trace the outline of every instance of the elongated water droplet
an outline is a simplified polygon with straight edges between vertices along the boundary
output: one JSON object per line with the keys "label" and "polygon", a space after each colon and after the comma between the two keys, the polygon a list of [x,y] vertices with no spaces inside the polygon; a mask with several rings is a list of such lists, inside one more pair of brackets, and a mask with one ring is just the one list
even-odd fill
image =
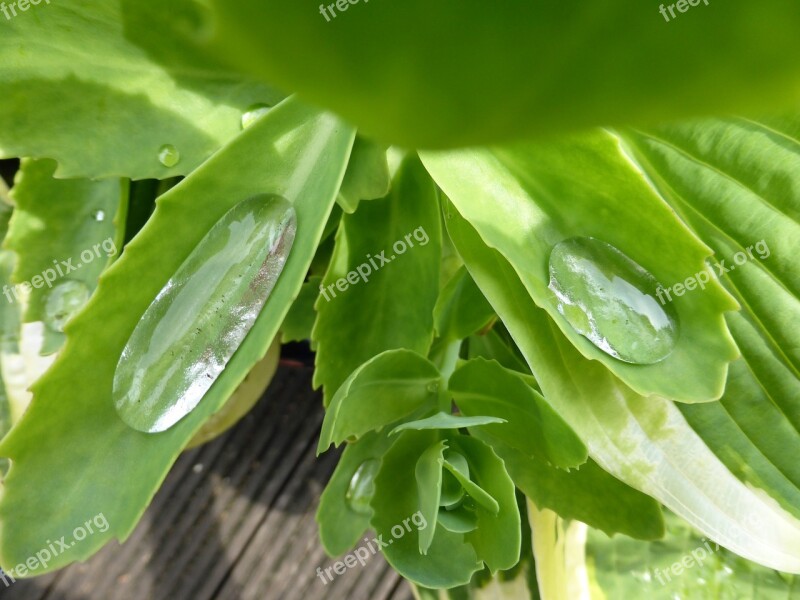
{"label": "elongated water droplet", "polygon": [[158,156],[160,163],[166,167],[171,168],[177,165],[180,160],[180,153],[172,144],[165,144],[160,148]]}
{"label": "elongated water droplet", "polygon": [[361,464],[356,471],[350,481],[346,494],[346,501],[349,507],[355,512],[361,514],[370,514],[371,510],[369,504],[375,491],[374,480],[380,468],[380,461],[376,459],[370,459]]}
{"label": "elongated water droplet", "polygon": [[606,353],[625,362],[637,364],[653,364],[666,358],[675,347],[678,337],[678,319],[674,308],[670,304],[662,305],[657,299],[657,290],[661,287],[655,277],[615,247],[594,238],[578,237],[563,241],[555,246],[549,260],[550,288],[558,298],[558,309],[574,329]]}
{"label": "elongated water droplet", "polygon": [[90,294],[88,287],[81,281],[67,279],[60,282],[48,292],[45,302],[45,324],[51,329],[57,332],[63,332],[66,324],[88,301]]}
{"label": "elongated water droplet", "polygon": [[243,114],[241,122],[242,129],[245,129],[251,125],[262,116],[270,111],[271,107],[266,104],[261,103],[250,106]]}
{"label": "elongated water droplet", "polygon": [[282,271],[293,244],[296,228],[296,217],[292,205],[283,198],[272,195],[260,195],[237,204],[213,226],[158,294],[137,325],[123,351],[115,373],[113,392],[114,403],[121,418],[134,429],[145,432],[160,432],[169,429],[194,409],[219,376],[254,324]]}

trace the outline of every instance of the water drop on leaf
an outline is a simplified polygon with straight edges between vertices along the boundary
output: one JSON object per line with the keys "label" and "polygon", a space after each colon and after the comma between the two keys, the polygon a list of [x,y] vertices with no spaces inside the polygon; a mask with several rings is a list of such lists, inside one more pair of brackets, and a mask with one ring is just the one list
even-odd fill
{"label": "water drop on leaf", "polygon": [[550,287],[558,301],[558,309],[574,329],[606,353],[622,361],[635,364],[653,364],[665,359],[673,350],[678,340],[678,319],[674,308],[670,303],[662,304],[657,298],[657,291],[661,286],[654,276],[615,247],[594,238],[578,237],[559,242],[552,251],[549,262]]}
{"label": "water drop on leaf", "polygon": [[96,221],[99,222],[103,222],[105,219],[105,211],[101,210],[97,210],[92,214],[92,218]]}
{"label": "water drop on leaf", "polygon": [[171,168],[177,165],[180,160],[180,153],[172,144],[165,144],[160,148],[158,156],[159,160],[164,167]]}
{"label": "water drop on leaf", "polygon": [[45,324],[51,329],[57,332],[63,332],[65,325],[88,301],[90,294],[88,287],[82,282],[75,280],[63,280],[48,292],[45,302]]}
{"label": "water drop on leaf", "polygon": [[293,244],[296,228],[296,218],[293,206],[286,200],[276,195],[260,195],[237,204],[216,223],[176,271],[144,313],[123,350],[114,376],[113,399],[119,416],[131,427],[139,431],[155,433],[167,430],[195,409],[222,372],[253,326],[280,276]]}
{"label": "water drop on leaf", "polygon": [[245,129],[250,126],[261,117],[270,111],[271,107],[266,104],[261,103],[250,106],[243,114],[241,121],[242,129]]}
{"label": "water drop on leaf", "polygon": [[345,497],[347,505],[355,512],[359,514],[370,514],[371,510],[369,504],[374,493],[374,480],[380,468],[380,461],[376,459],[370,459],[361,464],[355,472],[350,481]]}

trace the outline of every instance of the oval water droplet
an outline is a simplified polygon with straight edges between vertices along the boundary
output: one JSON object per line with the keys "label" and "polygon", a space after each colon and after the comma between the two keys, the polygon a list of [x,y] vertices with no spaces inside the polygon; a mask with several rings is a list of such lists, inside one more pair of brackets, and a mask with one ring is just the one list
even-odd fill
{"label": "oval water droplet", "polygon": [[370,459],[361,464],[355,472],[349,484],[345,498],[348,505],[354,512],[361,514],[370,514],[371,510],[369,504],[374,493],[374,480],[380,468],[380,461],[376,459]]}
{"label": "oval water droplet", "polygon": [[101,210],[98,210],[93,213],[92,212],[92,217],[95,221],[99,222],[103,222],[105,219],[105,211]]}
{"label": "oval water droplet", "polygon": [[671,304],[662,305],[657,298],[657,290],[662,287],[653,275],[612,245],[594,238],[576,237],[561,242],[554,247],[549,260],[550,287],[558,301],[558,309],[574,329],[606,353],[622,361],[635,364],[654,364],[664,359],[673,351],[678,339],[678,316]]}
{"label": "oval water droplet", "polygon": [[180,153],[172,144],[165,144],[159,149],[158,158],[162,165],[168,168],[172,168],[178,164],[180,160]]}
{"label": "oval water droplet", "polygon": [[269,112],[272,106],[262,103],[251,105],[243,114],[241,121],[242,129],[245,129],[250,126],[262,116]]}
{"label": "oval water droplet", "polygon": [[134,429],[145,432],[160,432],[169,429],[195,408],[222,372],[251,329],[280,276],[293,244],[296,228],[296,218],[293,206],[286,200],[276,195],[260,195],[237,204],[216,223],[181,265],[146,310],[122,352],[114,377],[113,394],[115,406],[122,420]]}
{"label": "oval water droplet", "polygon": [[48,292],[45,302],[45,313],[44,320],[46,325],[51,329],[58,332],[63,332],[66,323],[85,305],[89,298],[91,290],[81,281],[67,279],[60,282]]}

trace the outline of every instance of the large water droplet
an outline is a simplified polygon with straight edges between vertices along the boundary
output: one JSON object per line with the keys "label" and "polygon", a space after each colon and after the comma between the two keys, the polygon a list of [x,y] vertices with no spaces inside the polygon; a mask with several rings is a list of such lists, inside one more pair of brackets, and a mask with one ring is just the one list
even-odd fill
{"label": "large water droplet", "polygon": [[262,103],[251,105],[243,114],[241,121],[242,129],[245,129],[250,126],[262,116],[269,112],[271,108],[269,105]]}
{"label": "large water droplet", "polygon": [[346,501],[349,507],[355,512],[361,514],[371,514],[371,510],[369,504],[375,491],[374,480],[380,468],[380,461],[376,459],[370,459],[361,464],[355,472],[349,484],[346,494]]}
{"label": "large water droplet", "polygon": [[160,432],[169,429],[194,409],[219,376],[250,330],[278,280],[293,244],[296,228],[296,217],[292,205],[283,198],[272,195],[260,195],[237,204],[213,226],[158,294],[135,328],[121,355],[114,378],[113,397],[119,416],[132,428],[145,432]]}
{"label": "large water droplet", "polygon": [[180,153],[172,144],[164,144],[159,150],[158,158],[162,165],[168,168],[172,168],[178,164],[180,160]]}
{"label": "large water droplet", "polygon": [[57,332],[63,332],[66,324],[86,303],[91,295],[88,288],[82,281],[69,280],[63,280],[48,292],[45,302],[45,312],[44,321],[49,328]]}
{"label": "large water droplet", "polygon": [[558,309],[576,331],[583,335],[603,351],[620,360],[636,364],[653,364],[666,358],[675,347],[678,337],[678,321],[676,312],[670,304],[662,305],[657,299],[657,291],[661,286],[651,274],[615,247],[594,238],[576,237],[561,242],[554,247],[549,260],[550,288],[558,298]]}

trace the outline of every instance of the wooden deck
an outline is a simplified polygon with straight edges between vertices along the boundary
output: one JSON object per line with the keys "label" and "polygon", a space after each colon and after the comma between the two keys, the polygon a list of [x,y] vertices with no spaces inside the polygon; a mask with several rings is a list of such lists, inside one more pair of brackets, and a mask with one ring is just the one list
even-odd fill
{"label": "wooden deck", "polygon": [[0,597],[4,600],[212,600],[310,600],[323,598],[357,600],[411,600],[410,589],[377,554],[365,567],[352,569],[325,586],[316,575],[316,568],[332,564],[320,547],[314,515],[319,497],[339,455],[332,452],[316,459],[315,450],[322,417],[321,398],[311,390],[311,368],[282,365],[264,398],[246,418],[222,438],[184,454],[175,465],[141,522],[125,545],[112,542],[85,564],[74,565],[39,579],[19,581],[6,589],[0,581]]}

